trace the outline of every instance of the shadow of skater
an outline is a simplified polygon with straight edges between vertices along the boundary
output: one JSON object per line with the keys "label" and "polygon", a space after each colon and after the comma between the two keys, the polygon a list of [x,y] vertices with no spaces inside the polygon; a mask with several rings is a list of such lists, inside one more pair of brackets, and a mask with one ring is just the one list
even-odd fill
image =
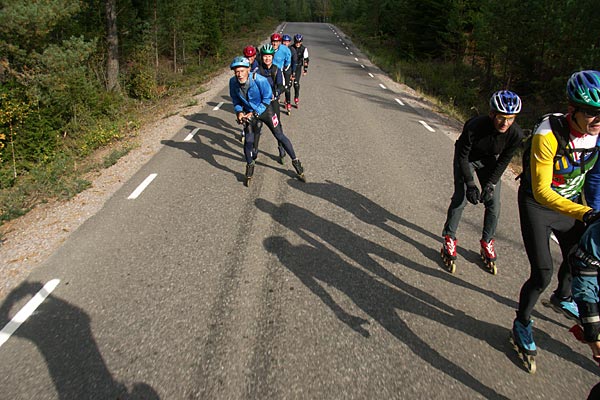
{"label": "shadow of skater", "polygon": [[[393,222],[406,227],[425,236],[432,238],[437,242],[439,238],[429,231],[390,212],[365,196],[330,180],[326,180],[325,183],[319,183],[309,182],[302,184],[288,180],[289,185],[310,195],[321,198],[349,212],[362,221],[379,228],[416,248],[426,257],[438,266],[440,262],[439,250],[429,248],[413,237],[405,234],[392,227],[388,223]],[[498,294],[471,284],[460,279],[454,275],[449,274],[440,268],[431,269],[412,262],[405,265],[418,272],[432,276],[483,294],[509,307],[516,308],[517,304],[514,300],[509,299]],[[340,243],[341,247],[345,245]]]}
{"label": "shadow of skater", "polygon": [[[340,320],[365,337],[369,336],[365,326],[368,322],[360,317],[351,315],[342,309],[333,299],[324,287],[333,286],[351,299],[357,306],[385,328],[390,333],[409,347],[412,352],[438,370],[450,376],[488,399],[502,399],[506,398],[479,381],[458,365],[445,357],[418,336],[398,315],[396,310],[399,309],[422,315],[432,319],[441,318],[433,314],[445,314],[422,300],[400,291],[380,282],[367,273],[347,263],[340,257],[315,240],[309,245],[294,246],[283,237],[269,237],[264,242],[265,248],[279,258],[282,264],[292,272],[316,295],[330,308]],[[487,334],[491,328],[482,327]],[[478,321],[480,325],[485,324]]]}
{"label": "shadow of skater", "polygon": [[[405,342],[404,333],[399,335],[397,326],[386,325],[389,318],[395,318],[395,309],[402,309],[428,318],[487,343],[501,353],[513,355],[512,350],[508,345],[508,329],[473,318],[439,300],[435,297],[412,286],[407,284],[383,267],[373,256],[408,267],[417,271],[427,271],[426,267],[359,236],[345,228],[324,219],[309,211],[292,204],[286,203],[278,206],[263,199],[257,199],[255,203],[258,209],[271,215],[274,220],[292,231],[312,246],[305,246],[293,256],[288,255],[297,250],[290,245],[286,252],[279,252],[272,242],[265,242],[266,249],[278,255],[284,265],[297,275],[315,294],[323,293],[322,289],[315,289],[314,278],[323,281],[337,288],[353,299],[355,303],[399,338]],[[586,357],[574,352],[567,346],[555,340],[540,330],[537,336],[540,347],[547,349],[555,354],[580,366],[585,366],[593,373],[592,365]],[[380,282],[361,270],[345,262],[336,254],[323,245],[319,240],[325,242],[345,255],[366,270],[389,283],[392,288]],[[434,366],[440,366],[437,356],[431,359],[424,358]],[[320,298],[330,307],[333,301],[328,295]],[[317,261],[306,261],[312,249]],[[338,308],[337,304],[332,308],[337,315],[345,315]],[[461,382],[471,382],[472,377],[462,376]],[[381,314],[382,304],[390,303],[385,312]],[[481,290],[475,286],[467,285],[470,290]],[[379,299],[373,300],[374,293],[379,293]],[[394,319],[394,324],[404,325],[402,321],[398,322]],[[415,353],[421,355],[418,348],[414,348]],[[350,325],[353,329],[358,331],[356,325]],[[492,293],[499,300],[504,298]],[[379,292],[374,292],[372,288],[379,288]],[[433,353],[425,352],[428,357]],[[512,356],[513,362],[518,363]],[[462,370],[461,374],[468,374]]]}
{"label": "shadow of skater", "polygon": [[[92,333],[89,316],[81,309],[50,294],[39,307],[34,315],[19,327],[13,335],[30,341],[37,347],[44,358],[58,395],[60,399],[69,400],[77,399],[158,400],[159,396],[152,387],[144,383],[135,383],[130,391],[121,383],[115,380],[105,364]],[[9,321],[9,313],[14,305],[23,299],[33,296],[44,286],[40,283],[24,282],[9,294],[0,308],[0,326],[5,326]]]}

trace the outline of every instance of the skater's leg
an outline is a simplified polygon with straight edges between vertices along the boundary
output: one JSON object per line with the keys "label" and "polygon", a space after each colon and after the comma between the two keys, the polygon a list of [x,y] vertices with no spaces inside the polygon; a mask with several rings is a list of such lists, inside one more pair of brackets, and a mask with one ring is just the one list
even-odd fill
{"label": "skater's leg", "polygon": [[484,217],[484,221],[482,235],[482,240],[489,243],[494,237],[498,222],[500,214],[501,206],[500,200],[501,196],[501,183],[500,181],[496,184],[492,198],[490,201],[484,203],[485,210]]}
{"label": "skater's leg", "polygon": [[465,192],[465,182],[456,157],[453,164],[454,188],[454,192],[452,196],[450,204],[447,211],[447,216],[442,233],[442,236],[449,236],[456,239],[456,234],[462,214],[467,202]]}
{"label": "skater's leg", "polygon": [[553,271],[552,257],[550,252],[549,239],[551,230],[550,226],[557,213],[537,203],[531,195],[519,190],[518,199],[521,231],[525,248],[530,265],[530,276],[520,290],[517,318],[522,324],[528,324],[531,319],[531,313],[541,294],[550,283]]}
{"label": "skater's leg", "polygon": [[299,99],[300,93],[300,79],[302,75],[302,71],[301,71],[298,73],[297,71],[293,85],[294,87],[294,97],[295,99]]}
{"label": "skater's leg", "polygon": [[281,144],[285,150],[292,160],[296,159],[296,155],[290,140],[288,138],[283,132],[282,126],[280,121],[276,114],[274,114],[272,108],[268,107],[259,117],[270,130],[275,137]]}
{"label": "skater's leg", "polygon": [[256,123],[252,123],[247,125],[244,129],[245,133],[244,152],[245,159],[247,164],[252,163],[254,159],[253,154],[254,156],[255,142],[255,129],[257,128]]}

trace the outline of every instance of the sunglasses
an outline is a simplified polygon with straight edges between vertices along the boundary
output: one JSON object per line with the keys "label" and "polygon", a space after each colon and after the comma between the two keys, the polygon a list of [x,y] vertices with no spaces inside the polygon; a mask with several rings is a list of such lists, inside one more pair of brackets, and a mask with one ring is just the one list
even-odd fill
{"label": "sunglasses", "polygon": [[495,118],[499,123],[512,122],[516,119],[516,116],[508,116],[497,114],[496,113]]}
{"label": "sunglasses", "polygon": [[586,109],[580,108],[580,111],[588,118],[599,118],[600,116],[600,109]]}

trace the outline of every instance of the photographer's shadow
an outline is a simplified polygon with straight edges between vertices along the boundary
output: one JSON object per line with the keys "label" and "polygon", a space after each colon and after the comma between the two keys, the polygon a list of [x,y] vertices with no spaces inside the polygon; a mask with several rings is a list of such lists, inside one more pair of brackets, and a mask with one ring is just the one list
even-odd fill
{"label": "photographer's shadow", "polygon": [[[25,322],[13,333],[14,337],[28,340],[37,347],[46,362],[48,370],[60,399],[81,399],[158,400],[159,396],[152,387],[144,383],[135,383],[130,390],[122,383],[115,380],[106,365],[94,339],[89,316],[81,309],[53,295],[49,295],[39,307],[34,315]],[[0,326],[5,326],[9,321],[9,314],[12,308],[22,300],[33,296],[44,287],[38,282],[24,282],[9,294],[0,308]]]}

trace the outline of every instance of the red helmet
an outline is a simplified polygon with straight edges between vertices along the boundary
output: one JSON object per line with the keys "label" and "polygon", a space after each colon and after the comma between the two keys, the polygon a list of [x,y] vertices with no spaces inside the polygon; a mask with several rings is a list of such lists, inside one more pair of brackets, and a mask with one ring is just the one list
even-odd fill
{"label": "red helmet", "polygon": [[248,58],[256,55],[256,48],[253,46],[248,46],[243,49],[243,53],[245,57],[249,57]]}
{"label": "red helmet", "polygon": [[275,33],[271,35],[270,40],[273,41],[282,41],[282,37],[279,33]]}

